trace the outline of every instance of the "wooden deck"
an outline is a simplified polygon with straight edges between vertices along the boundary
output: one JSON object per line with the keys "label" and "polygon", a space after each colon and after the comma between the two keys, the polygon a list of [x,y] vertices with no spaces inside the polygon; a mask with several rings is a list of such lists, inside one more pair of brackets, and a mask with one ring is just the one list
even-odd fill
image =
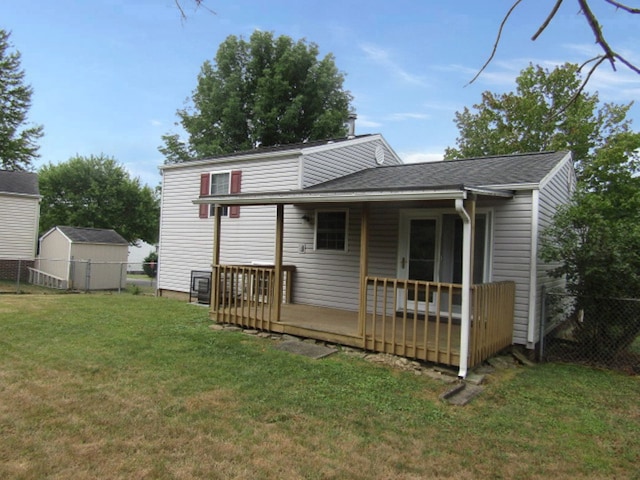
{"label": "wooden deck", "polygon": [[[462,286],[454,284],[371,277],[363,277],[361,304],[362,317],[354,311],[290,303],[294,269],[283,273],[281,282],[275,282],[277,276],[273,266],[216,266],[213,298],[220,299],[212,307],[211,318],[220,323],[227,323],[249,328],[299,336],[432,362],[460,367],[461,318],[457,302]],[[474,366],[511,344],[515,290],[514,282],[495,282],[497,283],[473,285],[471,294],[470,339],[467,366]],[[427,311],[427,316],[415,312]]]}
{"label": "wooden deck", "polygon": [[[246,327],[289,334],[379,352],[390,353],[410,358],[456,366],[459,364],[459,349],[460,327],[452,322],[443,321],[437,322],[431,316],[427,323],[428,327],[425,335],[425,318],[403,318],[399,316],[382,318],[378,316],[374,324],[371,314],[367,316],[364,335],[359,332],[358,312],[322,307],[294,304],[282,304],[281,322],[256,322],[245,316],[227,309],[218,312],[218,321],[240,325]],[[246,311],[255,311],[260,310],[254,305],[246,305]]]}

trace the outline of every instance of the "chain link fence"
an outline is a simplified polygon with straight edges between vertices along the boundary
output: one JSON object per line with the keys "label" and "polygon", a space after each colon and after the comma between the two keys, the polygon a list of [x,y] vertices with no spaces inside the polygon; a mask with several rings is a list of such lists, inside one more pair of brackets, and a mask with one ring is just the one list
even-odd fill
{"label": "chain link fence", "polygon": [[38,259],[4,261],[0,260],[0,293],[21,293],[38,288],[51,289],[63,291],[87,291],[102,290],[121,291],[129,287],[149,293],[155,292],[156,284],[157,262],[116,262],[96,261],[89,259],[54,259],[36,258]]}
{"label": "chain link fence", "polygon": [[540,357],[542,361],[559,361],[585,364],[624,371],[630,374],[640,374],[640,299],[626,298],[595,298],[577,297],[558,293],[544,292],[542,317],[543,340],[540,346]]}

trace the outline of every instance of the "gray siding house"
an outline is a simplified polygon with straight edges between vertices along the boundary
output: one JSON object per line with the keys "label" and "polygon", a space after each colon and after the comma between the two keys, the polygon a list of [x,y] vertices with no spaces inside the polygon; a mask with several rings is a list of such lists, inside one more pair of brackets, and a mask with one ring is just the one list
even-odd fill
{"label": "gray siding house", "polygon": [[513,343],[533,349],[539,340],[538,325],[541,286],[558,284],[546,275],[547,267],[538,258],[540,231],[550,222],[557,206],[568,201],[576,184],[572,158],[569,152],[546,152],[405,165],[379,134],[339,140],[259,150],[163,167],[163,191],[160,237],[158,288],[161,295],[190,295],[192,271],[212,271],[211,315],[214,320],[260,329],[284,332],[458,366],[463,377],[471,366]]}
{"label": "gray siding house", "polygon": [[37,174],[29,172],[0,170],[0,278],[16,280],[18,271],[26,278],[27,268],[32,266],[36,253],[40,207],[40,198]]}

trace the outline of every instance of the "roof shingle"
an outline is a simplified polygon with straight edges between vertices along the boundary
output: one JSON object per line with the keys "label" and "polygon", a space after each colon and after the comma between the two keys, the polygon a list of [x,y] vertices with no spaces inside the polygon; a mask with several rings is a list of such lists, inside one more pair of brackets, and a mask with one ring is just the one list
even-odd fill
{"label": "roof shingle", "polygon": [[56,228],[69,238],[73,243],[89,243],[112,244],[121,244],[128,245],[128,243],[122,236],[112,229],[103,229],[79,227],[57,226]]}
{"label": "roof shingle", "polygon": [[565,151],[483,157],[459,160],[385,166],[364,170],[307,188],[305,191],[336,191],[393,190],[431,188],[441,188],[447,186],[486,187],[526,184],[537,184],[569,153]]}
{"label": "roof shingle", "polygon": [[21,171],[16,171],[0,170],[0,192],[4,193],[8,193],[28,195],[39,195],[38,177],[36,173]]}

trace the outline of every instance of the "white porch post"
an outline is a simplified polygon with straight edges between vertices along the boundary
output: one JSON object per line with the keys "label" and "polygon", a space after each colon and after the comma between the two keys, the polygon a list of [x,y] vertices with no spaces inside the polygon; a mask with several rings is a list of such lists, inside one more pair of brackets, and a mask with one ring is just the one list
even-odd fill
{"label": "white porch post", "polygon": [[462,288],[461,311],[460,352],[459,378],[465,378],[467,374],[468,368],[471,316],[471,294],[473,266],[473,233],[475,221],[475,199],[466,200],[466,202],[460,199],[455,201],[456,209],[463,222],[462,268]]}

